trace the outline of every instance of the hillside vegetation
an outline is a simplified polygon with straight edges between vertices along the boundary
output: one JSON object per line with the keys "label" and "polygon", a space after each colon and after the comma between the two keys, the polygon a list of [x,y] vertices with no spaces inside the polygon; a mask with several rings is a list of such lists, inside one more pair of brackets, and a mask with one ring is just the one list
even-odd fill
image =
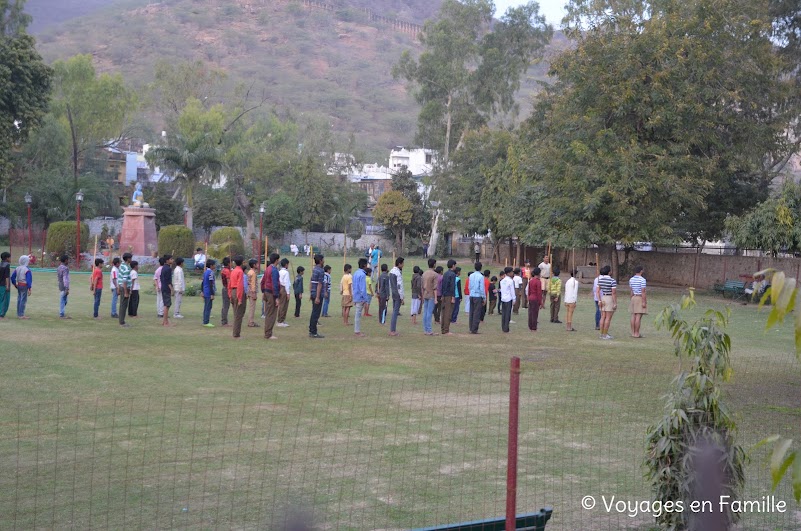
{"label": "hillside vegetation", "polygon": [[[378,22],[371,22],[361,8],[366,7],[387,17],[396,17],[419,24],[435,14],[441,3],[437,0],[327,0],[336,7],[331,11],[308,7],[302,2],[290,0],[167,0],[155,4],[140,0],[113,1],[92,0],[81,4],[89,13],[53,26],[57,14],[51,11],[38,35],[40,51],[47,60],[63,59],[78,53],[91,53],[99,71],[120,71],[133,86],[142,87],[152,80],[155,62],[161,59],[177,62],[201,59],[227,73],[229,89],[243,82],[259,93],[265,92],[268,102],[278,108],[324,116],[335,131],[353,135],[357,145],[373,158],[386,155],[387,147],[413,142],[419,108],[402,83],[391,78],[390,69],[404,50],[421,50],[413,34],[396,31]],[[538,65],[531,70],[520,97],[525,114],[537,80],[543,77],[546,66]],[[62,4],[69,4],[73,0],[29,0],[28,9],[33,15]]]}

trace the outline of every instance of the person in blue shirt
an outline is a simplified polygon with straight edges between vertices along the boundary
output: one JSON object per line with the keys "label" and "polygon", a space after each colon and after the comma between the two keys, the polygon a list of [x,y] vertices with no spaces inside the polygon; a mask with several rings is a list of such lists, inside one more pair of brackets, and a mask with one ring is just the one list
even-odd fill
{"label": "person in blue shirt", "polygon": [[215,261],[211,259],[208,259],[205,264],[205,269],[202,282],[202,295],[204,299],[203,322],[203,326],[209,328],[213,328],[214,326],[210,321],[213,302],[216,293],[215,272]]}
{"label": "person in blue shirt", "polygon": [[372,270],[374,274],[378,275],[378,267],[381,256],[381,251],[379,246],[377,246],[370,252],[370,265]]}
{"label": "person in blue shirt", "polygon": [[32,291],[32,274],[28,266],[30,259],[26,254],[19,258],[19,265],[12,274],[11,279],[11,283],[17,290],[18,295],[17,304],[17,318],[25,320],[30,319],[25,314],[27,300]]}
{"label": "person in blue shirt", "polygon": [[478,334],[479,327],[482,316],[482,311],[486,302],[484,275],[481,270],[483,266],[481,262],[475,262],[475,270],[468,278],[468,285],[470,297],[470,302],[469,325],[471,334]]}
{"label": "person in blue shirt", "polygon": [[359,258],[357,271],[353,274],[353,301],[356,308],[354,324],[355,335],[359,337],[365,337],[360,328],[362,314],[364,309],[364,305],[368,302],[366,275],[367,262],[367,258]]}
{"label": "person in blue shirt", "polygon": [[324,287],[323,298],[322,317],[330,317],[328,311],[330,300],[332,279],[331,276],[331,266],[327,264],[324,268]]}

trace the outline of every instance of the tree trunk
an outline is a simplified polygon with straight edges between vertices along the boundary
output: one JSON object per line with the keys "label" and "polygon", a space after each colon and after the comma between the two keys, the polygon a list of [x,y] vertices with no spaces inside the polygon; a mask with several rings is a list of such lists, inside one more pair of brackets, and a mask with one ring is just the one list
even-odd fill
{"label": "tree trunk", "polygon": [[405,228],[405,226],[402,230],[401,235],[401,249],[400,254],[405,254],[406,233]]}
{"label": "tree trunk", "polygon": [[434,217],[432,223],[431,233],[429,243],[429,256],[435,256],[437,251],[437,246],[439,234],[438,233],[438,227],[439,219],[442,213],[441,209],[436,209]]}
{"label": "tree trunk", "polygon": [[611,248],[612,258],[611,264],[612,270],[611,276],[619,281],[620,270],[619,263],[619,258],[616,246],[614,243]]}
{"label": "tree trunk", "polygon": [[246,225],[247,237],[250,239],[256,235],[251,202],[250,201],[244,191],[243,180],[243,176],[237,176],[234,180],[235,193],[234,194],[236,203],[239,209],[246,221]]}
{"label": "tree trunk", "polygon": [[186,201],[188,209],[186,213],[186,227],[193,231],[193,200],[192,187],[191,182],[187,181],[185,189]]}
{"label": "tree trunk", "polygon": [[74,184],[74,187],[77,192],[78,182],[78,156],[79,154],[76,133],[69,103],[66,108],[69,125],[70,129],[72,146],[72,160]]}
{"label": "tree trunk", "polygon": [[449,161],[449,155],[452,121],[451,104],[452,106],[452,95],[448,94],[448,100],[446,106],[446,132],[444,148],[443,159],[443,166],[446,167]]}

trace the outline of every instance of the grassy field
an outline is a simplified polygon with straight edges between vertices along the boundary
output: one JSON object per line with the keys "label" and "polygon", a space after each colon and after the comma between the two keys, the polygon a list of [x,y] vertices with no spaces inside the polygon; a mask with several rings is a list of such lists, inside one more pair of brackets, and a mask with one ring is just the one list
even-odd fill
{"label": "grassy field", "polygon": [[[522,357],[519,512],[530,512],[549,504],[555,508],[549,529],[650,529],[654,520],[647,515],[606,514],[599,496],[636,500],[651,498],[642,467],[646,427],[662,414],[663,397],[679,368],[668,335],[653,328],[654,313],[680,298],[680,290],[650,289],[650,317],[644,321],[642,340],[628,338],[628,316],[624,310],[613,318],[613,342],[600,341],[593,329],[593,306],[588,285],[581,288],[574,334],[540,316],[540,332],[529,334],[522,312],[510,335],[500,333],[500,318],[488,315],[480,336],[467,335],[466,314],[461,312],[454,337],[427,337],[409,322],[409,305],[403,306],[398,338],[387,337],[387,330],[371,318],[363,328],[368,337],[360,340],[336,317],[323,320],[324,341],[308,339],[309,301],[287,329],[277,329],[278,341],[264,341],[261,328],[243,330],[244,340],[232,341],[230,328],[201,328],[201,298],[185,300],[184,319],[168,330],[159,326],[153,294],[145,281],[139,319],[123,330],[108,316],[110,296],[104,293],[103,321],[92,321],[88,275],[74,275],[68,310],[73,320],[59,321],[55,275],[34,273],[34,291],[29,303],[30,321],[0,320],[0,529],[169,528],[277,529],[289,514],[308,519],[319,529],[402,529],[502,515],[504,509],[509,357]],[[790,326],[764,333],[765,318],[754,305],[735,305],[731,323],[735,375],[725,392],[740,426],[740,441],[748,447],[774,432],[801,439],[801,367],[793,356]],[[801,529],[801,514],[792,503],[787,513],[744,515],[743,529]],[[749,464],[746,500],[769,494],[770,481],[762,451]],[[726,304],[721,298],[701,295],[694,314]],[[579,505],[585,494],[598,497],[598,508],[588,512]],[[337,286],[343,259],[331,259]],[[789,485],[782,484],[776,496],[790,502]],[[339,314],[339,295],[334,292],[330,314]],[[406,263],[407,286],[415,262]],[[212,313],[219,324],[220,300]]]}

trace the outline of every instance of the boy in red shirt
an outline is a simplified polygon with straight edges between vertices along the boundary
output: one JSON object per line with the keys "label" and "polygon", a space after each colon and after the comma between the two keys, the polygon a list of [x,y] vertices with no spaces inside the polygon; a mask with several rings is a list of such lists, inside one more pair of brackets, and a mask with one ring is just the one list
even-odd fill
{"label": "boy in red shirt", "polygon": [[244,257],[240,256],[234,257],[235,266],[231,271],[227,290],[234,312],[233,338],[237,339],[240,337],[242,325],[247,305],[247,300],[245,290]]}
{"label": "boy in red shirt", "polygon": [[541,268],[533,268],[532,275],[526,287],[526,297],[528,301],[528,323],[530,331],[537,331],[538,317],[539,312],[543,299],[542,285],[540,279]]}
{"label": "boy in red shirt", "polygon": [[103,269],[104,260],[100,258],[95,258],[95,266],[92,273],[90,291],[94,292],[94,310],[93,315],[94,319],[99,320],[99,310],[103,287]]}

